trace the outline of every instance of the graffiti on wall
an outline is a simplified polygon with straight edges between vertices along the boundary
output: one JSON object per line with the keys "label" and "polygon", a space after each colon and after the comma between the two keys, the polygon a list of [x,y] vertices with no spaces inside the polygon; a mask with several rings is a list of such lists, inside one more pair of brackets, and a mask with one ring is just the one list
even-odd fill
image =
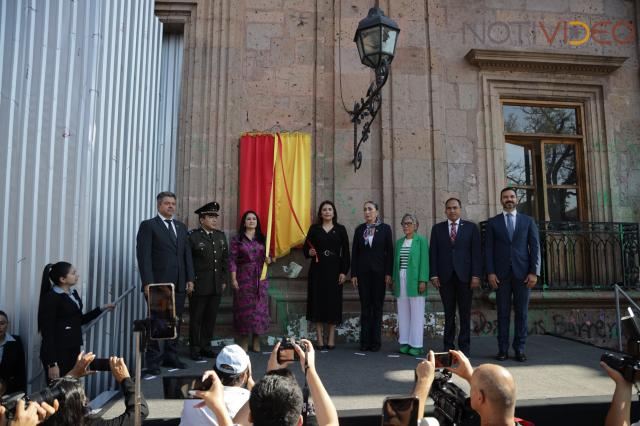
{"label": "graffiti on wall", "polygon": [[[582,341],[602,346],[616,346],[618,335],[615,311],[596,309],[591,310],[585,309],[574,309],[572,310],[545,310],[539,311],[533,310],[529,312],[528,325],[528,331],[529,335],[544,334],[551,334]],[[496,312],[492,310],[474,310],[471,316],[471,326],[472,334],[476,336],[497,336],[497,323]]]}
{"label": "graffiti on wall", "polygon": [[[530,310],[528,320],[528,335],[550,334],[581,341],[599,346],[616,347],[618,335],[615,310],[590,309],[573,309],[571,310]],[[496,310],[488,309],[484,310],[473,310],[471,314],[471,331],[473,336],[497,336],[497,326]],[[354,315],[346,318],[336,329],[336,333],[343,342],[359,342],[360,324],[359,317]],[[438,338],[443,336],[444,328],[444,311],[433,311],[425,313],[425,336],[429,338]],[[287,335],[315,339],[315,329],[308,326],[308,322],[303,315],[295,319],[289,318],[286,329]],[[390,338],[397,338],[397,315],[393,313],[386,313],[383,317],[383,336]]]}

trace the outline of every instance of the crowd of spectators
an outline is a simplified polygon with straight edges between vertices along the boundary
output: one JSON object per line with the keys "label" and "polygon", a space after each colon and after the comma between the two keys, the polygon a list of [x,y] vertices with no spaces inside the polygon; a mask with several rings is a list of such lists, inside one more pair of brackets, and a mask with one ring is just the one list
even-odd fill
{"label": "crowd of spectators", "polygon": [[[212,370],[203,372],[202,382],[207,384],[207,389],[192,391],[197,399],[185,400],[180,425],[251,425],[262,426],[273,425],[296,426],[306,424],[327,426],[339,424],[337,411],[316,370],[314,347],[309,340],[302,339],[293,344],[308,392],[304,392],[289,367],[298,361],[279,362],[278,354],[281,343],[275,344],[269,358],[265,375],[258,382],[254,381],[250,358],[239,345],[226,345],[218,355]],[[77,357],[74,367],[64,376],[49,383],[49,387],[56,398],[48,402],[30,402],[18,401],[12,413],[11,426],[43,424],[52,426],[83,425],[125,426],[134,424],[135,405],[134,384],[123,358],[113,357],[109,359],[110,370],[124,397],[125,412],[109,420],[89,415],[88,402],[82,384],[82,378],[95,372],[90,370],[91,363],[95,358],[95,354],[81,352]],[[462,351],[450,350],[452,365],[446,369],[470,383],[469,405],[477,413],[481,425],[531,425],[515,417],[516,395],[516,383],[510,372],[497,364],[482,364],[475,369]],[[604,363],[600,364],[615,383],[615,392],[605,421],[606,426],[631,425],[630,412],[633,384],[624,378],[622,374]],[[415,370],[415,382],[411,395],[418,399],[420,417],[424,415],[426,403],[437,371],[434,353],[430,350],[426,359],[418,363]],[[0,426],[7,424],[8,414],[4,406],[0,404]],[[141,419],[146,418],[149,412],[146,402],[142,396],[140,402]],[[419,424],[437,424],[434,419],[419,419]]]}

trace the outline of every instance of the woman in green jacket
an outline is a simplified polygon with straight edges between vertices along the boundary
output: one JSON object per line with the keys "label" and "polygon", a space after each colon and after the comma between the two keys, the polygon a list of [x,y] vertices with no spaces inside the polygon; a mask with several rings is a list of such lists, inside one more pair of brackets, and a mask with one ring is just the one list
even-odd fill
{"label": "woman in green jacket", "polygon": [[411,214],[405,214],[402,219],[402,228],[405,235],[396,242],[393,276],[394,288],[394,294],[397,300],[400,353],[418,356],[424,354],[423,347],[424,318],[426,290],[429,277],[428,242],[425,238],[417,234],[418,224],[417,218]]}

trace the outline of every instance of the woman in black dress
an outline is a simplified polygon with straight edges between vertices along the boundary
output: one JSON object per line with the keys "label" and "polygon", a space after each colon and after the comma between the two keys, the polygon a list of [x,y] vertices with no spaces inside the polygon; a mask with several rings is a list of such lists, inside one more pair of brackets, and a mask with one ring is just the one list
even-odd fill
{"label": "woman in black dress", "polygon": [[[343,284],[350,267],[350,258],[348,234],[345,227],[337,222],[337,212],[334,204],[330,201],[323,201],[319,207],[316,223],[310,227],[304,246],[304,253],[307,258],[311,258],[311,264],[308,276],[307,319],[316,323],[317,339],[319,349],[335,349],[335,331],[336,325],[342,323],[342,298]],[[325,328],[327,328],[327,343],[325,346]]]}
{"label": "woman in black dress", "polygon": [[114,310],[115,305],[109,303],[84,314],[82,301],[78,293],[73,287],[78,283],[79,277],[75,268],[69,262],[59,262],[44,266],[38,310],[38,329],[42,337],[40,356],[45,372],[47,381],[53,380],[63,376],[75,365],[77,357],[83,343],[82,331],[81,326],[98,317],[103,310]]}

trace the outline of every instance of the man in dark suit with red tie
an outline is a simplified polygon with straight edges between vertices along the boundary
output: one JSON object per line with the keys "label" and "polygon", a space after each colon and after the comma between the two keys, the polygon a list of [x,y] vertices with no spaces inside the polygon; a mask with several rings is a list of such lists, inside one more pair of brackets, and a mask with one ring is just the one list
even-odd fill
{"label": "man in dark suit with red tie", "polygon": [[515,359],[520,362],[525,362],[527,358],[524,351],[527,332],[527,319],[530,291],[536,284],[541,268],[539,234],[535,221],[529,216],[516,212],[517,196],[515,188],[507,187],[502,190],[500,196],[503,212],[487,221],[485,240],[485,255],[487,278],[491,287],[496,290],[496,301],[498,321],[498,343],[499,351],[495,359],[502,361],[508,359],[510,317],[512,304],[514,312],[514,337],[512,345],[515,352]]}
{"label": "man in dark suit with red tie", "polygon": [[461,219],[461,202],[456,198],[449,198],[445,203],[445,211],[447,220],[434,225],[431,232],[430,245],[430,276],[432,283],[439,291],[445,312],[444,351],[456,348],[454,344],[456,328],[456,305],[460,321],[460,330],[458,338],[458,349],[468,355],[470,351],[470,337],[471,307],[473,288],[480,287],[480,281],[482,265],[480,235],[475,223]]}
{"label": "man in dark suit with red tie", "polygon": [[[191,252],[188,242],[188,235],[186,226],[174,218],[176,206],[176,196],[171,192],[162,192],[157,195],[157,204],[158,216],[141,222],[137,236],[137,259],[144,292],[148,295],[148,285],[154,283],[173,283],[175,287],[175,300],[176,314],[179,320],[183,312],[186,295],[192,293],[194,286],[194,270]],[[146,366],[148,374],[160,374],[160,364],[167,367],[180,368],[187,368],[177,355],[177,347],[178,337],[174,340],[168,340],[164,342],[164,353],[161,352],[157,341],[152,341],[147,348],[146,357]],[[180,327],[178,322],[178,335]]]}

